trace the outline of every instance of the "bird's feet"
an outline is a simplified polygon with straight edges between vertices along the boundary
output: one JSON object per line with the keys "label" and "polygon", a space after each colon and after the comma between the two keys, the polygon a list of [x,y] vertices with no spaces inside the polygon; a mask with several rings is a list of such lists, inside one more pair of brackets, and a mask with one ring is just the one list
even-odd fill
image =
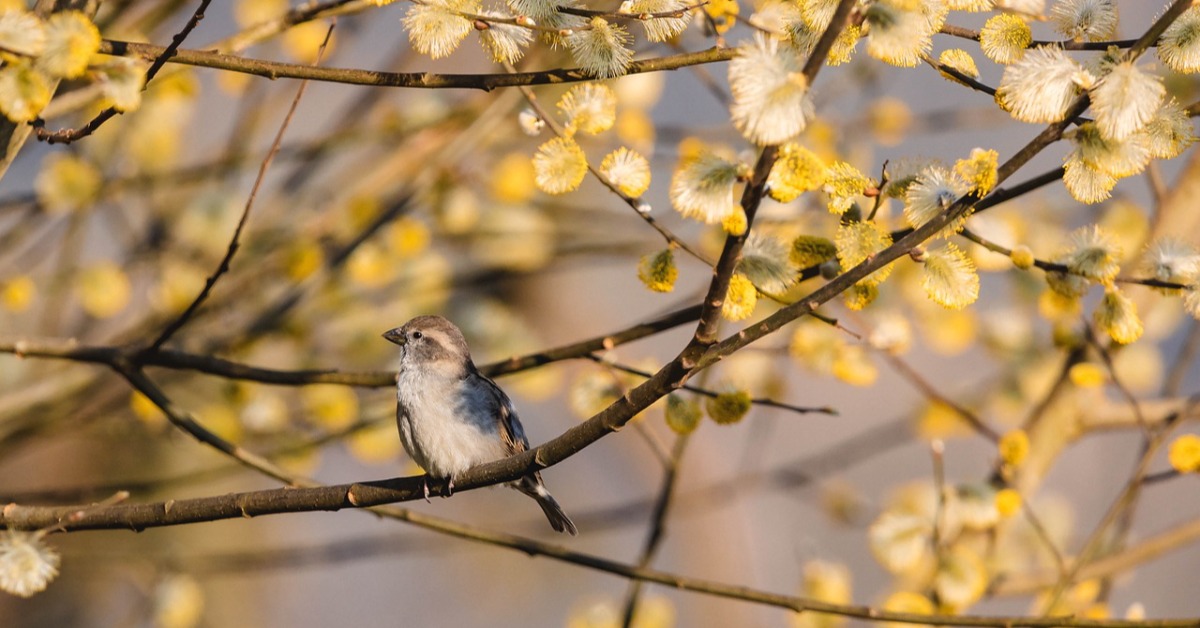
{"label": "bird's feet", "polygon": [[449,498],[453,493],[454,485],[454,481],[452,477],[448,479],[447,488],[447,494],[443,497]]}
{"label": "bird's feet", "polygon": [[423,477],[422,484],[423,488],[424,498],[427,503],[430,503],[430,492],[429,488],[428,475]]}

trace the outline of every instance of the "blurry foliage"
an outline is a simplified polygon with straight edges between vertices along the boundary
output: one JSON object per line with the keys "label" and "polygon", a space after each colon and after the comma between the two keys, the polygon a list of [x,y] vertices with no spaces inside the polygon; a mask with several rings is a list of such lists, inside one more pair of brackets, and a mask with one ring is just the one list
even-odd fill
{"label": "blurry foliage", "polygon": [[[964,103],[973,98],[1018,121],[986,128],[1030,138],[1087,93],[1091,117],[1064,132],[1062,191],[1033,192],[950,222],[920,247],[866,275],[829,304],[713,367],[712,377],[670,394],[634,425],[672,466],[660,443],[783,420],[800,378],[854,396],[905,379],[925,396],[905,412],[914,441],[986,441],[990,455],[972,474],[906,483],[882,476],[864,488],[838,477],[826,483],[825,511],[835,525],[858,525],[863,548],[889,576],[883,591],[854,591],[848,556],[797,561],[799,595],[836,604],[868,601],[894,613],[965,613],[1003,593],[1026,595],[1032,613],[1102,618],[1125,570],[1082,574],[1091,561],[1121,555],[1132,539],[1128,519],[1077,529],[1073,505],[1044,482],[1062,454],[1093,431],[1116,429],[1151,455],[1117,504],[1132,519],[1140,484],[1200,473],[1200,439],[1177,419],[1196,416],[1185,398],[1200,314],[1200,235],[1190,186],[1165,183],[1158,165],[1190,147],[1200,58],[1200,7],[1189,8],[1157,42],[1162,68],[1079,42],[1139,35],[1152,18],[1147,8],[1118,25],[1115,3],[1080,0],[860,0],[815,86],[801,70],[839,4],[832,0],[774,2],[639,0],[608,7],[530,0],[373,1],[294,6],[283,0],[241,0],[209,11],[225,39],[208,46],[194,33],[185,48],[314,64],[331,16],[343,14],[324,64],[384,68],[390,62],[364,55],[370,22],[385,19],[419,53],[504,77],[498,62],[528,70],[579,67],[584,82],[488,92],[324,86],[305,101],[261,190],[228,274],[168,348],[279,369],[380,369],[394,356],[378,333],[420,313],[446,312],[464,328],[479,364],[536,352],[565,337],[576,341],[699,300],[728,237],[747,236],[720,307],[723,337],[806,298],[831,279],[875,257],[964,198],[996,192],[1007,150],[964,145],[929,159],[916,144],[925,132],[975,125]],[[292,84],[170,63],[147,85],[148,58],[99,54],[113,40],[168,42],[192,3],[114,2],[50,14],[5,0],[0,1],[0,109],[13,142],[0,201],[0,316],[8,353],[23,354],[15,339],[74,339],[84,345],[145,345],[192,303],[225,254],[270,139],[294,93]],[[401,465],[391,397],[330,383],[292,389],[183,371],[155,373],[175,404],[218,437],[307,477],[344,463],[366,474],[420,473]],[[62,371],[7,357],[1,361],[0,457],[23,453],[82,429],[92,457],[114,442],[165,452],[174,429],[156,403],[79,366]],[[661,346],[613,349],[572,367],[546,366],[501,381],[520,403],[551,399],[586,420],[627,394],[669,358]],[[718,44],[733,50],[727,85],[708,74],[725,66],[701,65],[689,76],[731,112],[725,124],[690,116],[660,71],[626,75],[633,62]],[[162,566],[138,593],[147,623],[180,628],[203,625],[204,579]],[[628,616],[614,598],[580,597],[554,623],[583,627],[683,625],[675,598],[631,596]],[[60,557],[41,532],[0,538],[0,588],[27,597],[58,574]],[[884,74],[924,72],[923,61],[954,82],[938,84],[957,119],[892,94]],[[79,128],[109,106],[122,113],[82,139],[60,147],[20,141],[16,128]],[[790,618],[798,628],[838,628],[845,618],[809,612]],[[987,381],[971,392],[949,375],[955,367],[984,372]],[[749,211],[739,203],[758,173],[768,200]],[[72,477],[106,484],[105,463],[83,462]],[[982,26],[978,44],[949,36],[958,21]],[[764,145],[779,145],[773,168],[755,172]],[[948,70],[997,88],[989,99]],[[789,454],[794,443],[780,439],[759,446]],[[404,56],[405,68],[448,68]],[[1068,46],[1038,46],[1057,31]],[[1149,195],[1131,177],[1149,171]],[[893,496],[875,504],[866,494],[889,490]],[[543,426],[534,443],[556,435]],[[471,37],[483,48],[458,50]]]}

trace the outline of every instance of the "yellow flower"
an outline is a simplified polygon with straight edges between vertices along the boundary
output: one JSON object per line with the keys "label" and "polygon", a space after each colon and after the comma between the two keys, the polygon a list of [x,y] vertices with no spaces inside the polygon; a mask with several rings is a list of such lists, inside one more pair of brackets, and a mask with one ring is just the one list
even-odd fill
{"label": "yellow flower", "polygon": [[886,97],[877,100],[871,105],[867,113],[868,124],[881,145],[888,146],[894,146],[902,142],[913,122],[913,115],[911,110],[903,100],[896,98]]}
{"label": "yellow flower", "polygon": [[375,288],[383,286],[393,279],[399,269],[393,265],[379,245],[372,243],[366,243],[356,249],[351,255],[346,264],[346,271],[353,282],[362,286],[370,288]]}
{"label": "yellow flower", "polygon": [[82,12],[73,10],[59,12],[50,16],[46,23],[47,46],[45,52],[38,60],[40,67],[53,76],[63,78],[77,78],[85,72],[89,63],[98,50],[101,38],[98,29]]}
{"label": "yellow flower", "polygon": [[930,52],[932,33],[941,27],[940,19],[934,11],[940,11],[942,7],[934,8],[932,4],[907,0],[879,0],[870,4],[864,12],[864,24],[868,33],[867,52],[873,57],[900,67],[914,67],[919,64],[922,56]]}
{"label": "yellow flower", "polygon": [[243,439],[244,431],[240,417],[229,402],[221,401],[210,403],[198,409],[196,415],[205,427],[221,438],[232,443],[238,443]]}
{"label": "yellow flower", "polygon": [[577,189],[582,182],[588,170],[586,158],[582,150],[571,138],[554,138],[541,145],[533,159],[536,185],[543,191],[549,194],[562,194]]}
{"label": "yellow flower", "polygon": [[874,384],[878,376],[878,370],[863,347],[858,345],[843,345],[837,355],[832,366],[832,374],[839,379],[851,385],[865,387]]}
{"label": "yellow flower", "polygon": [[24,598],[28,598],[42,591],[58,576],[61,559],[59,553],[44,543],[45,530],[30,532],[10,529],[0,533],[0,590]]}
{"label": "yellow flower", "polygon": [[594,83],[583,83],[573,87],[560,98],[557,107],[566,119],[566,135],[573,135],[576,131],[590,135],[596,135],[612,127],[616,119],[617,96],[612,89],[605,85]]}
{"label": "yellow flower", "polygon": [[1168,459],[1172,467],[1180,473],[1194,473],[1200,471],[1200,437],[1195,434],[1187,434],[1177,437],[1171,444],[1168,455]]}
{"label": "yellow flower", "polygon": [[917,420],[917,433],[924,439],[942,439],[967,436],[974,433],[959,413],[949,406],[939,402],[933,402],[926,407]]}
{"label": "yellow flower", "polygon": [[10,312],[21,312],[27,310],[32,303],[37,293],[36,283],[27,275],[19,275],[3,283],[0,289],[0,304]]}
{"label": "yellow flower", "polygon": [[10,1],[9,5],[0,5],[0,35],[5,61],[22,57],[38,57],[45,52],[47,45],[47,36],[45,24],[37,14],[26,10],[28,2],[20,2],[13,6]]}
{"label": "yellow flower", "polygon": [[[401,453],[401,442],[396,436],[395,426],[391,420],[377,422],[363,429],[358,430],[348,436],[346,440],[346,446],[351,455],[362,462],[370,464],[394,463]],[[422,473],[418,469],[412,473]]]}
{"label": "yellow flower", "polygon": [[201,268],[197,263],[180,260],[169,260],[161,265],[150,295],[151,302],[160,311],[168,313],[181,313],[190,305],[205,286],[208,270]]}
{"label": "yellow flower", "polygon": [[[850,571],[845,565],[818,560],[805,563],[801,593],[804,597],[834,604],[849,604],[852,600],[852,583]],[[848,618],[840,616],[816,613],[801,613],[792,616],[792,627],[797,628],[836,628],[845,624]]]}
{"label": "yellow flower", "polygon": [[589,370],[580,373],[568,391],[568,405],[576,416],[581,419],[586,419],[600,412],[613,403],[623,394],[623,390],[617,381],[607,373],[599,370]]}
{"label": "yellow flower", "polygon": [[850,24],[840,33],[830,50],[827,60],[830,66],[838,66],[849,62],[852,58],[857,45],[862,36],[862,27],[854,24]]}
{"label": "yellow flower", "polygon": [[306,278],[319,270],[324,262],[324,252],[320,245],[312,241],[304,240],[295,243],[287,252],[285,260],[285,266],[288,277],[295,282]]}
{"label": "yellow flower", "polygon": [[332,430],[342,429],[353,423],[359,416],[359,405],[357,395],[349,387],[332,384],[323,384],[304,387],[301,392],[302,399],[313,423]]}
{"label": "yellow flower", "polygon": [[748,228],[748,218],[743,208],[739,205],[734,207],[730,214],[723,219],[721,223],[722,228],[729,236],[743,236]]}
{"label": "yellow flower", "polygon": [[586,29],[573,30],[566,38],[566,43],[574,59],[585,73],[596,78],[604,79],[617,77],[626,74],[629,64],[632,60],[633,52],[630,48],[632,37],[624,26],[609,21],[599,16],[591,17]]}
{"label": "yellow flower", "polygon": [[[617,136],[622,142],[649,150],[653,148],[656,130],[653,120],[647,112],[641,109],[624,109],[618,113],[615,127]],[[632,75],[633,76],[647,76],[650,74]]]}
{"label": "yellow flower", "polygon": [[737,0],[714,0],[704,5],[703,9],[708,16],[712,19],[715,29],[718,34],[723,34],[731,29],[734,25],[740,12],[740,8]]}
{"label": "yellow flower", "polygon": [[847,308],[853,311],[860,311],[864,309],[878,298],[879,292],[878,287],[874,285],[860,282],[854,285],[844,293],[844,301]]}
{"label": "yellow flower", "polygon": [[694,400],[686,398],[676,392],[668,395],[664,414],[667,425],[676,433],[681,435],[690,433],[696,429],[702,417],[700,405]]}
{"label": "yellow flower", "polygon": [[427,249],[431,239],[431,234],[428,226],[424,222],[408,216],[395,220],[388,229],[387,236],[387,245],[391,252],[400,259],[411,259]]}
{"label": "yellow flower", "polygon": [[515,152],[506,155],[493,166],[490,181],[490,190],[493,197],[499,202],[514,204],[522,204],[534,196],[535,171],[528,157],[523,154]]}
{"label": "yellow flower", "polygon": [[[960,49],[947,49],[940,54],[938,59],[939,63],[955,70],[962,74],[972,78],[978,78],[979,72],[974,60],[967,51]],[[943,72],[943,76],[958,83],[958,79],[951,76]]]}
{"label": "yellow flower", "polygon": [[[907,591],[895,591],[883,602],[883,609],[890,612],[914,614],[934,614],[936,610],[931,600],[927,597],[918,593]],[[895,622],[888,622],[883,625],[887,628],[928,628],[928,625],[918,624],[910,624]]]}
{"label": "yellow flower", "polygon": [[22,60],[9,63],[0,70],[0,112],[13,123],[29,122],[36,118],[49,102],[52,95],[49,82],[43,74],[34,68],[32,63],[26,60]]}
{"label": "yellow flower", "polygon": [[955,173],[970,185],[972,190],[980,196],[986,195],[996,185],[998,178],[998,154],[995,150],[976,148],[971,151],[969,159],[959,160],[955,163],[954,169]]}
{"label": "yellow flower", "polygon": [[473,30],[472,22],[461,16],[458,12],[478,13],[481,7],[479,2],[471,0],[432,0],[410,6],[402,21],[413,49],[434,59],[445,57],[452,53],[466,36]]}
{"label": "yellow flower", "polygon": [[[493,22],[486,22],[486,28],[479,30],[480,22],[473,23],[481,44],[484,49],[496,63],[508,63],[515,64],[524,56],[525,50],[533,40],[533,30],[516,25]],[[498,14],[485,10],[484,15],[493,16]]]}
{"label": "yellow flower", "polygon": [[1107,378],[1105,370],[1099,365],[1092,362],[1081,362],[1071,366],[1068,375],[1071,382],[1075,385],[1081,388],[1095,388],[1101,386],[1106,382]]}
{"label": "yellow flower", "polygon": [[678,274],[678,270],[675,264],[672,250],[667,248],[652,256],[648,255],[642,258],[638,270],[638,278],[651,290],[657,292],[669,292],[673,290]]}
{"label": "yellow flower", "polygon": [[850,208],[856,198],[863,195],[867,189],[874,187],[874,182],[859,170],[844,162],[835,162],[827,172],[823,188],[829,199],[828,208],[831,213],[842,214]]}
{"label": "yellow flower", "polygon": [[1027,434],[1024,430],[1018,429],[1006,433],[1001,439],[998,444],[998,448],[1001,458],[1005,463],[1014,467],[1018,467],[1025,461],[1028,456],[1030,448],[1030,442]]}
{"label": "yellow flower", "polygon": [[240,419],[245,428],[253,432],[261,434],[276,433],[280,432],[289,426],[290,420],[287,403],[281,394],[263,388],[259,388],[251,392],[252,396],[241,409]]}
{"label": "yellow flower", "polygon": [[978,335],[980,325],[976,315],[970,310],[951,310],[940,308],[930,308],[923,312],[917,322],[927,344],[932,350],[945,355],[956,355],[970,348]]}
{"label": "yellow flower", "polygon": [[740,422],[748,412],[752,405],[750,393],[744,390],[732,390],[734,391],[723,392],[714,397],[709,398],[706,402],[705,407],[708,414],[717,424],[725,425]]}
{"label": "yellow flower", "polygon": [[1057,321],[1065,321],[1075,317],[1082,311],[1082,305],[1078,296],[1064,294],[1052,288],[1041,293],[1038,301],[1039,313],[1048,320]]}
{"label": "yellow flower", "polygon": [[722,314],[727,320],[736,321],[746,319],[753,314],[757,300],[757,290],[749,278],[740,274],[736,274],[731,277],[728,291],[722,307]]}
{"label": "yellow flower", "polygon": [[135,416],[149,427],[158,427],[164,425],[167,419],[165,415],[157,405],[150,399],[140,392],[135,391],[131,394],[130,401],[130,406]]}
{"label": "yellow flower", "polygon": [[651,172],[649,164],[645,157],[635,151],[624,147],[620,147],[606,156],[602,161],[599,170],[602,175],[619,189],[622,194],[634,198],[639,197],[649,188],[651,177]]}
{"label": "yellow flower", "polygon": [[994,16],[986,22],[980,33],[980,43],[985,56],[997,63],[1004,64],[1011,64],[1021,59],[1032,40],[1032,32],[1026,21],[1019,16],[1007,13],[1002,13]]}
{"label": "yellow flower", "polygon": [[723,222],[735,209],[734,188],[742,173],[744,167],[726,151],[719,148],[711,148],[691,139],[680,142],[680,158],[672,177],[670,188],[670,196],[673,207],[685,217],[702,220],[709,225]]}
{"label": "yellow flower", "polygon": [[204,606],[203,590],[198,582],[190,576],[182,574],[173,574],[167,576],[157,583],[154,593],[153,625],[160,628],[190,628],[201,624]]}
{"label": "yellow flower", "polygon": [[1020,495],[1016,490],[1010,488],[1006,488],[996,492],[995,501],[996,508],[1002,517],[1008,518],[1019,512],[1022,505],[1022,499]]}
{"label": "yellow flower", "polygon": [[954,244],[947,242],[944,247],[927,251],[924,258],[922,268],[922,286],[930,299],[948,309],[961,309],[973,303],[978,299],[979,289],[979,278],[974,265]]}
{"label": "yellow flower", "polygon": [[132,290],[130,280],[122,268],[113,262],[103,261],[84,269],[77,278],[75,290],[84,310],[89,314],[97,318],[109,318],[121,312],[128,304]]}
{"label": "yellow flower", "polygon": [[752,40],[742,43],[728,67],[728,76],[732,100],[730,114],[735,127],[748,139],[758,145],[777,145],[791,140],[803,131],[816,113],[807,77],[803,73],[804,58],[796,48],[782,44],[779,40],[756,33]]}
{"label": "yellow flower", "polygon": [[812,151],[807,148],[794,143],[787,143],[780,146],[777,160],[773,166],[768,178],[768,195],[774,200],[781,203],[791,202],[805,192],[817,189],[824,185],[827,169],[823,161]]}
{"label": "yellow flower", "polygon": [[233,10],[235,21],[240,28],[244,29],[281,16],[289,9],[287,0],[238,0],[234,5]]}
{"label": "yellow flower", "polygon": [[1098,226],[1079,228],[1070,235],[1068,245],[1060,254],[1056,261],[1064,264],[1075,274],[1102,283],[1108,283],[1119,274],[1122,252],[1118,243]]}
{"label": "yellow flower", "polygon": [[1036,260],[1032,251],[1027,245],[1018,245],[1012,249],[1010,257],[1013,264],[1017,269],[1027,270],[1033,267]]}
{"label": "yellow flower", "polygon": [[833,242],[823,237],[807,235],[801,235],[794,239],[789,257],[793,264],[800,269],[812,267],[837,257],[837,249]]}
{"label": "yellow flower", "polygon": [[1094,319],[1098,327],[1108,333],[1115,342],[1122,344],[1129,344],[1140,338],[1143,332],[1143,325],[1137,314],[1136,304],[1114,287],[1106,287],[1104,296],[1094,313]]}
{"label": "yellow flower", "polygon": [[[837,247],[839,260],[843,269],[848,270],[858,265],[891,245],[892,241],[890,234],[874,221],[864,221],[844,224],[839,226],[835,241]],[[861,280],[864,284],[878,285],[887,279],[893,268],[894,263],[889,263]]]}
{"label": "yellow flower", "polygon": [[100,68],[103,79],[101,83],[104,95],[112,107],[122,112],[130,112],[139,108],[141,104],[146,72],[150,65],[144,61],[120,57],[111,59],[105,66]]}
{"label": "yellow flower", "polygon": [[789,347],[789,354],[807,368],[818,374],[825,375],[832,373],[833,367],[845,343],[837,331],[827,324],[810,319],[802,319],[796,326]]}
{"label": "yellow flower", "polygon": [[975,552],[963,545],[955,545],[941,557],[933,585],[941,602],[950,606],[954,609],[962,609],[976,602],[982,597],[987,585],[988,577],[984,563]]}
{"label": "yellow flower", "polygon": [[870,526],[868,532],[869,547],[876,559],[884,568],[893,573],[900,574],[907,573],[921,565],[930,555],[933,527],[929,518],[919,515],[888,510],[882,513]]}
{"label": "yellow flower", "polygon": [[1200,31],[1200,7],[1193,5],[1169,26],[1163,34],[1157,46],[1158,55],[1168,67],[1181,74],[1188,74],[1200,71],[1200,56],[1197,35]]}

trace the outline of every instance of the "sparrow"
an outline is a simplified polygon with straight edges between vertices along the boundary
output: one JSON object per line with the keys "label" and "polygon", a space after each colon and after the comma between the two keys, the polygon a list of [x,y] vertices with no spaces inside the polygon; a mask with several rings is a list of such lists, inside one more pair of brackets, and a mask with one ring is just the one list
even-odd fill
{"label": "sparrow", "polygon": [[[502,459],[527,450],[529,445],[520,421],[509,398],[492,380],[480,373],[473,362],[464,335],[451,321],[439,316],[420,316],[382,334],[384,338],[400,346],[401,354],[397,385],[397,421],[400,438],[405,450],[426,473],[425,496],[429,497],[428,476],[445,479],[451,493],[455,478],[475,465]],[[555,531],[577,535],[577,528],[546,489],[538,472],[533,472],[508,485],[537,501]]]}

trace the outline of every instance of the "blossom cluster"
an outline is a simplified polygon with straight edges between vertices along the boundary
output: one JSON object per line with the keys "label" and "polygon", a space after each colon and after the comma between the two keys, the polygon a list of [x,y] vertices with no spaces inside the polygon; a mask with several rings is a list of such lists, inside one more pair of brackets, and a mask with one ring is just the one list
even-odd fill
{"label": "blossom cluster", "polygon": [[30,122],[37,118],[49,102],[59,80],[86,78],[98,84],[107,105],[121,111],[130,111],[139,107],[146,68],[144,62],[118,57],[101,63],[96,61],[101,41],[99,30],[83,12],[73,10],[54,13],[45,19],[32,12],[18,9],[0,11],[0,90],[0,113],[13,122]]}

